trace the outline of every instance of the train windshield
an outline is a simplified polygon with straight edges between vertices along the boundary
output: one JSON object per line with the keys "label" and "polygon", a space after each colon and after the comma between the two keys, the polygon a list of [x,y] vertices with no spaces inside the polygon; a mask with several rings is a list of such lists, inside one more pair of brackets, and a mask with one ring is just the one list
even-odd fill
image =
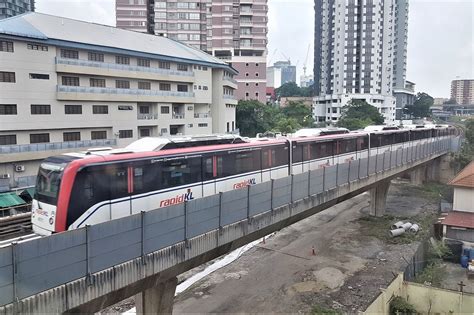
{"label": "train windshield", "polygon": [[52,205],[56,205],[60,185],[63,171],[67,163],[57,163],[43,162],[40,166],[36,184],[35,193],[35,199],[41,202],[44,202]]}

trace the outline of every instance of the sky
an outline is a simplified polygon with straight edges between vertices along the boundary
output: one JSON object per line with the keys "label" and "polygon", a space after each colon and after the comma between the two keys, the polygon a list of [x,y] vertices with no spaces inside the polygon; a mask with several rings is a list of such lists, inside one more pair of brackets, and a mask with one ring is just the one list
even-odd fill
{"label": "sky", "polygon": [[[416,83],[416,90],[425,92],[435,97],[450,97],[450,81],[457,78],[464,79],[469,78],[474,80],[474,0],[410,0],[408,40],[407,79]],[[271,63],[289,58],[293,64],[298,64],[297,82],[303,71],[303,67],[306,63],[308,74],[312,73],[313,65],[314,35],[314,0],[268,0],[269,10],[268,33],[268,61]],[[109,25],[115,25],[115,0],[36,0],[37,11],[67,17]],[[310,50],[307,58],[308,45]]]}

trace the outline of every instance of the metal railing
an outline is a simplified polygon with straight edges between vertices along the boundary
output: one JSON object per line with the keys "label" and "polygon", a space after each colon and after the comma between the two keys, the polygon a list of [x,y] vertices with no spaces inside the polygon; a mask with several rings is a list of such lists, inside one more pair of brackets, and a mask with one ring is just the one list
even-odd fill
{"label": "metal railing", "polygon": [[64,142],[42,143],[34,144],[12,145],[8,145],[0,146],[0,154],[10,154],[30,152],[61,150],[78,148],[82,148],[102,146],[114,146],[118,143],[116,139],[104,139],[102,140],[90,140],[76,141]]}
{"label": "metal railing", "polygon": [[183,119],[185,118],[185,114],[177,114],[173,113],[172,116],[173,119]]}
{"label": "metal railing", "polygon": [[194,118],[211,118],[211,113],[194,113]]}
{"label": "metal railing", "polygon": [[78,66],[92,67],[104,69],[108,69],[134,72],[141,72],[154,73],[164,75],[172,75],[183,76],[194,77],[194,72],[190,71],[179,71],[175,70],[158,68],[150,67],[145,67],[126,65],[110,63],[90,61],[86,60],[61,58],[57,57],[55,59],[57,64],[71,65]]}
{"label": "metal railing", "polygon": [[107,88],[90,87],[76,86],[69,86],[57,85],[57,92],[76,93],[89,93],[106,94],[129,95],[155,96],[160,96],[183,97],[194,97],[194,93],[192,92],[163,91],[153,90],[131,89]]}
{"label": "metal railing", "polygon": [[230,99],[235,100],[235,96],[233,95],[228,95],[224,94],[223,98],[226,99]]}
{"label": "metal railing", "polygon": [[137,119],[140,120],[154,120],[158,119],[158,114],[137,114]]}
{"label": "metal railing", "polygon": [[234,79],[228,76],[224,76],[223,79],[223,80],[233,82],[231,83],[238,84],[237,80]]}

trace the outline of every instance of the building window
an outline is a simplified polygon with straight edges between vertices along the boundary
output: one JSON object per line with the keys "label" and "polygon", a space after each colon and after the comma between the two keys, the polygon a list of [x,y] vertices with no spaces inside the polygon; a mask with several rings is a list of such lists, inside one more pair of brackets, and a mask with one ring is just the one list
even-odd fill
{"label": "building window", "polygon": [[31,144],[40,143],[49,143],[50,141],[50,137],[49,133],[41,133],[39,134],[30,134],[30,142]]}
{"label": "building window", "polygon": [[50,76],[47,74],[30,73],[29,75],[30,79],[36,79],[45,80],[49,80]]}
{"label": "building window", "polygon": [[170,109],[169,106],[161,106],[161,114],[168,114],[170,113]]}
{"label": "building window", "polygon": [[63,140],[64,142],[73,141],[80,141],[81,139],[80,132],[64,132],[63,135]]}
{"label": "building window", "polygon": [[150,107],[148,106],[139,106],[139,113],[142,114],[149,114],[150,112]]}
{"label": "building window", "polygon": [[93,105],[93,114],[108,114],[108,105]]}
{"label": "building window", "polygon": [[31,114],[34,115],[50,115],[51,113],[51,106],[49,105],[33,105],[35,104],[31,105]]}
{"label": "building window", "polygon": [[105,79],[90,78],[90,86],[93,87],[99,87],[104,88],[106,87],[106,83]]}
{"label": "building window", "polygon": [[91,61],[100,62],[104,62],[104,54],[100,53],[93,52],[89,52],[88,55],[88,60]]}
{"label": "building window", "polygon": [[133,106],[127,105],[119,105],[118,108],[118,110],[128,110],[126,111],[130,110],[133,110]]}
{"label": "building window", "polygon": [[151,90],[151,83],[149,82],[139,81],[138,84],[138,89],[145,90]]}
{"label": "building window", "polygon": [[129,65],[130,63],[130,58],[125,56],[116,56],[116,64],[118,64]]}
{"label": "building window", "polygon": [[207,71],[208,69],[208,67],[207,66],[203,66],[202,69],[203,71]]}
{"label": "building window", "polygon": [[188,85],[184,85],[178,84],[177,87],[177,91],[180,92],[188,92]]}
{"label": "building window", "polygon": [[160,83],[159,85],[159,89],[162,91],[170,91],[171,89],[171,84],[167,83]]}
{"label": "building window", "polygon": [[61,49],[61,56],[62,58],[75,59],[79,59],[79,54],[77,50]]}
{"label": "building window", "polygon": [[203,86],[203,90],[207,90],[206,91],[208,90],[208,86]]}
{"label": "building window", "polygon": [[150,60],[148,59],[138,58],[137,61],[137,65],[141,67],[150,67]]}
{"label": "building window", "polygon": [[65,114],[82,114],[82,105],[65,105]]}
{"label": "building window", "polygon": [[231,131],[230,130],[230,124],[228,121],[226,124],[227,128],[227,132]]}
{"label": "building window", "polygon": [[17,105],[15,104],[0,104],[0,115],[16,115],[17,113]]}
{"label": "building window", "polygon": [[177,64],[177,70],[180,71],[188,71],[188,65],[184,64]]}
{"label": "building window", "polygon": [[62,85],[67,86],[79,86],[79,77],[63,76],[62,79]]}
{"label": "building window", "polygon": [[160,61],[159,64],[159,68],[164,69],[168,69],[169,71],[170,67],[170,62]]}
{"label": "building window", "polygon": [[149,137],[151,133],[150,130],[151,129],[140,129],[140,137]]}
{"label": "building window", "polygon": [[208,127],[208,123],[198,123],[198,127]]}
{"label": "building window", "polygon": [[15,73],[13,72],[0,72],[0,82],[9,83],[14,83],[16,82]]}
{"label": "building window", "polygon": [[160,130],[160,134],[163,135],[168,133],[168,129],[167,128],[163,128]]}
{"label": "building window", "polygon": [[38,44],[28,43],[27,45],[27,49],[31,50],[48,51],[48,46]]}
{"label": "building window", "polygon": [[13,42],[4,40],[0,40],[0,51],[7,52],[14,52],[14,49]]}
{"label": "building window", "polygon": [[17,144],[16,135],[0,135],[0,145],[13,145]]}
{"label": "building window", "polygon": [[119,130],[119,138],[132,138],[133,136],[133,130]]}
{"label": "building window", "polygon": [[121,89],[130,89],[130,81],[124,80],[116,80],[116,88]]}
{"label": "building window", "polygon": [[107,132],[105,131],[91,131],[91,139],[94,140],[106,139],[107,137]]}

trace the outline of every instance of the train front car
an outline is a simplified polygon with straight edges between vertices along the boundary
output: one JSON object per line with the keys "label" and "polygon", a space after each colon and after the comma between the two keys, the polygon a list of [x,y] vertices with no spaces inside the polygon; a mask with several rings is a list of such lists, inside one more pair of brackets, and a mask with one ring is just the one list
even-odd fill
{"label": "train front car", "polygon": [[35,194],[32,203],[32,226],[34,233],[42,235],[49,235],[57,231],[56,224],[58,212],[59,195],[63,182],[64,172],[70,162],[76,158],[65,156],[49,157],[42,162],[39,168],[35,189]]}

